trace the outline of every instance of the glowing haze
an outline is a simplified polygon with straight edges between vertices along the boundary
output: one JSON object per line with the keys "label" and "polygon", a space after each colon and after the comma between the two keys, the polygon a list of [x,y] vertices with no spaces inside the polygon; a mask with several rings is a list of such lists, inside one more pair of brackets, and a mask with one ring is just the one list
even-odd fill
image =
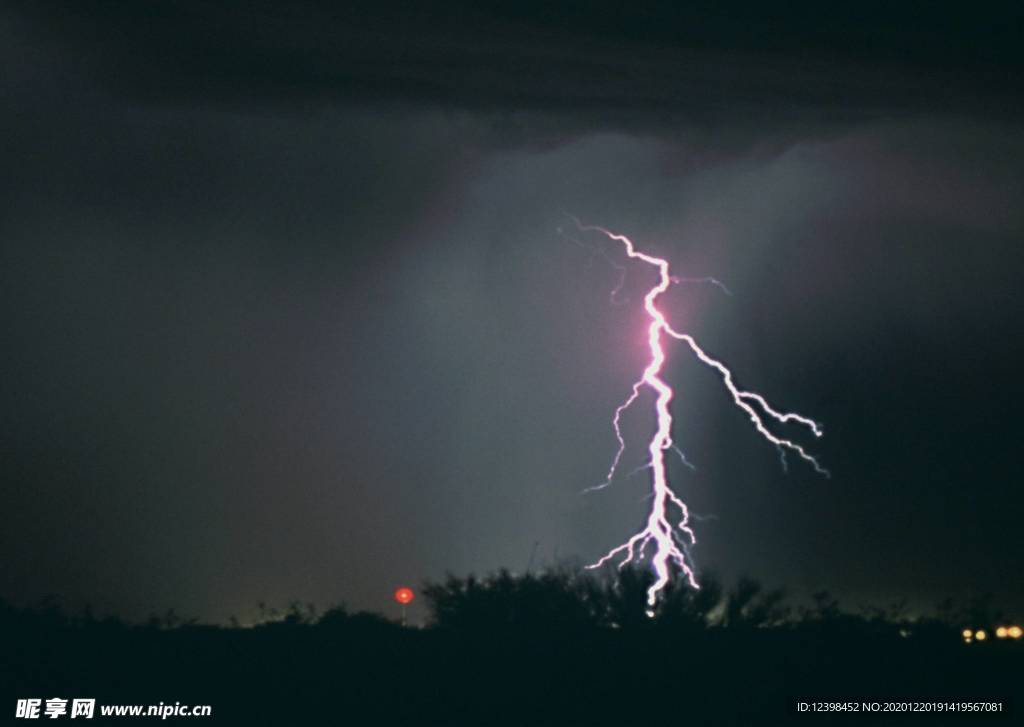
{"label": "glowing haze", "polygon": [[[664,451],[675,448],[671,438],[672,417],[669,405],[673,397],[673,389],[660,376],[666,356],[662,343],[662,333],[686,343],[700,361],[718,372],[735,405],[747,414],[756,431],[778,449],[784,469],[786,451],[793,452],[822,475],[829,476],[828,471],[798,443],[776,435],[766,426],[764,418],[768,417],[782,424],[794,423],[807,427],[817,438],[823,434],[821,424],[797,413],[777,411],[761,394],[739,389],[729,368],[706,353],[690,335],[675,331],[656,304],[658,299],[674,282],[711,282],[728,291],[714,278],[698,279],[681,278],[671,275],[668,261],[637,250],[631,239],[598,226],[586,225],[572,217],[579,231],[599,233],[623,245],[628,257],[656,267],[659,281],[644,296],[644,307],[649,317],[648,338],[650,360],[640,379],[635,382],[628,397],[615,411],[612,421],[618,447],[605,481],[593,489],[601,489],[612,483],[626,446],[620,425],[622,413],[639,399],[644,385],[652,389],[655,395],[656,428],[648,444],[652,489],[651,504],[645,527],[588,567],[596,569],[622,553],[619,568],[631,562],[642,560],[649,545],[653,547],[652,566],[657,577],[647,592],[648,615],[652,615],[660,592],[669,582],[673,563],[692,587],[699,588],[689,550],[697,539],[689,524],[690,514],[686,504],[677,496],[668,482]],[[675,525],[669,520],[673,515],[677,519]]]}

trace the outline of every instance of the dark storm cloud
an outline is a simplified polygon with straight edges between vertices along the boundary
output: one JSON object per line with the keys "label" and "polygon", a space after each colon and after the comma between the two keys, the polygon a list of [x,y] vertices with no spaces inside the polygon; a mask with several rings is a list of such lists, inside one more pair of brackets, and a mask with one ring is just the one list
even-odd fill
{"label": "dark storm cloud", "polygon": [[[680,388],[678,438],[700,470],[676,475],[696,511],[719,517],[700,526],[700,563],[801,587],[829,586],[862,597],[967,595],[989,589],[1021,602],[1020,582],[1006,579],[1024,556],[1014,522],[1022,502],[1013,482],[1021,323],[1019,304],[1024,156],[1017,89],[1008,82],[1021,67],[1010,16],[954,19],[905,9],[830,20],[791,9],[781,18],[665,3],[618,11],[525,4],[500,12],[469,3],[433,13],[382,6],[191,3],[26,4],[2,20],[5,116],[0,226],[5,354],[0,392],[5,516],[0,596],[27,601],[49,591],[134,615],[168,607],[216,618],[295,598],[382,608],[393,585],[443,573],[524,565],[537,541],[540,563],[558,556],[591,558],[624,537],[642,515],[642,477],[587,498],[577,493],[603,477],[612,445],[607,415],[627,392],[644,354],[637,309],[607,302],[615,271],[557,235],[562,209],[629,233],[690,273],[728,280],[732,299],[701,288],[673,291],[672,316],[733,364],[742,382],[826,423],[820,454],[836,475],[825,483],[794,464],[789,476],[723,398],[716,378],[676,354],[671,375]],[[626,292],[635,303],[646,279],[632,272]],[[640,413],[628,424],[638,437],[649,427]]]}
{"label": "dark storm cloud", "polygon": [[[330,102],[425,103],[490,112],[503,116],[506,141],[531,142],[580,130],[667,130],[682,124],[758,126],[762,135],[770,124],[816,124],[936,110],[1004,114],[1020,111],[1020,95],[1009,78],[1024,65],[1015,29],[1022,19],[1019,6],[990,7],[987,13],[951,13],[926,3],[831,8],[825,18],[819,3],[755,9],[744,3],[489,3],[463,2],[423,5],[381,2],[215,3],[190,0],[153,5],[128,2],[26,3],[26,31],[61,42],[75,62],[113,92],[144,102],[257,106],[302,111]],[[556,112],[557,117],[533,118],[537,113]]]}

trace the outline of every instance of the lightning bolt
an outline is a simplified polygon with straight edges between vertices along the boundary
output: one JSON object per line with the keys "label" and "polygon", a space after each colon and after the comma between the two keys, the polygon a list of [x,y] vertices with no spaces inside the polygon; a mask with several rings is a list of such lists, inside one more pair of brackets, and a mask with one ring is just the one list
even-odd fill
{"label": "lightning bolt", "polygon": [[699,588],[690,552],[697,539],[690,525],[691,515],[685,503],[675,493],[667,480],[665,450],[674,449],[688,467],[693,467],[671,440],[672,416],[669,407],[675,392],[661,377],[666,355],[662,345],[663,334],[686,344],[700,362],[718,372],[735,405],[747,415],[756,432],[777,448],[785,469],[787,451],[794,454],[827,478],[829,472],[797,442],[776,435],[766,426],[765,419],[771,419],[782,424],[797,424],[807,428],[818,438],[823,434],[821,424],[797,413],[777,411],[759,393],[739,389],[730,368],[704,351],[691,335],[675,331],[657,305],[657,299],[675,282],[708,282],[731,294],[727,288],[714,278],[680,278],[671,275],[668,261],[637,250],[631,239],[598,226],[586,225],[570,215],[579,231],[597,233],[622,244],[628,257],[654,267],[658,273],[658,282],[644,296],[644,307],[650,320],[648,329],[649,363],[625,400],[615,411],[612,422],[618,446],[605,480],[587,491],[599,490],[611,485],[627,445],[621,427],[621,415],[639,399],[643,388],[650,388],[655,394],[656,429],[648,445],[649,459],[645,467],[651,470],[651,505],[644,528],[587,567],[593,570],[621,555],[618,567],[643,559],[648,546],[653,544],[652,565],[656,578],[647,591],[648,615],[653,616],[659,593],[668,584],[674,564],[692,588]]}

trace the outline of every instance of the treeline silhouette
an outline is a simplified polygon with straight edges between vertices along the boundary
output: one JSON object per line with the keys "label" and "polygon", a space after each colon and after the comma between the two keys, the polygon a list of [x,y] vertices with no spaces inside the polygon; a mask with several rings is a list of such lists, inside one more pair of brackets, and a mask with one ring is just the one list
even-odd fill
{"label": "treeline silhouette", "polygon": [[[647,612],[648,571],[630,568],[598,575],[563,567],[520,576],[504,571],[483,577],[450,577],[422,588],[431,618],[425,627],[405,627],[380,615],[337,606],[320,613],[313,606],[295,603],[280,611],[263,606],[256,624],[205,625],[169,612],[137,625],[85,611],[68,615],[51,600],[27,609],[0,603],[0,678],[10,711],[18,698],[96,698],[98,704],[211,704],[216,723],[290,725],[326,720],[340,724],[636,724],[656,719],[695,724],[766,724],[815,721],[792,710],[798,700],[1003,700],[1009,718],[1024,656],[1024,643],[964,644],[958,633],[963,626],[990,628],[1002,617],[985,597],[959,607],[947,600],[928,615],[912,614],[904,603],[847,609],[825,591],[799,603],[746,577],[728,587],[705,573],[700,591],[673,584],[666,589],[653,618]],[[964,718],[929,715],[929,723],[962,723]]]}

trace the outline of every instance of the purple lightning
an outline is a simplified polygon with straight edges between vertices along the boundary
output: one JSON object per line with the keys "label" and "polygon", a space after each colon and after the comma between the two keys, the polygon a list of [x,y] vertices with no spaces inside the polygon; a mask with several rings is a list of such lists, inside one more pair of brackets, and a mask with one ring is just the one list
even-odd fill
{"label": "purple lightning", "polygon": [[[784,469],[786,451],[794,453],[823,475],[828,476],[828,471],[799,444],[774,434],[767,428],[763,416],[781,423],[795,423],[805,426],[817,437],[822,436],[822,428],[818,423],[800,414],[776,411],[760,394],[739,389],[734,381],[732,372],[722,363],[706,353],[691,336],[674,330],[656,305],[657,298],[676,282],[711,282],[728,293],[728,289],[714,278],[687,279],[670,276],[668,261],[637,251],[630,238],[597,226],[585,225],[573,218],[580,232],[597,232],[624,245],[627,256],[655,267],[659,274],[658,283],[644,296],[644,307],[650,319],[648,341],[651,358],[641,378],[633,384],[630,395],[615,411],[612,421],[618,447],[605,481],[589,490],[601,489],[610,485],[615,475],[626,446],[621,427],[621,416],[640,396],[642,387],[647,386],[656,394],[655,407],[657,426],[648,446],[652,485],[651,506],[645,527],[622,544],[613,549],[587,568],[597,568],[620,554],[625,554],[618,567],[642,558],[648,545],[654,543],[652,563],[656,579],[647,591],[648,615],[652,615],[659,593],[670,580],[670,564],[675,564],[692,587],[699,588],[689,553],[690,547],[697,542],[690,524],[691,515],[685,503],[677,496],[668,483],[664,452],[674,448],[686,466],[693,467],[671,441],[672,418],[669,407],[674,391],[660,376],[666,356],[662,346],[662,333],[684,342],[701,362],[718,372],[735,405],[747,414],[756,431],[778,449]],[[675,526],[668,519],[673,512],[679,516]]]}

